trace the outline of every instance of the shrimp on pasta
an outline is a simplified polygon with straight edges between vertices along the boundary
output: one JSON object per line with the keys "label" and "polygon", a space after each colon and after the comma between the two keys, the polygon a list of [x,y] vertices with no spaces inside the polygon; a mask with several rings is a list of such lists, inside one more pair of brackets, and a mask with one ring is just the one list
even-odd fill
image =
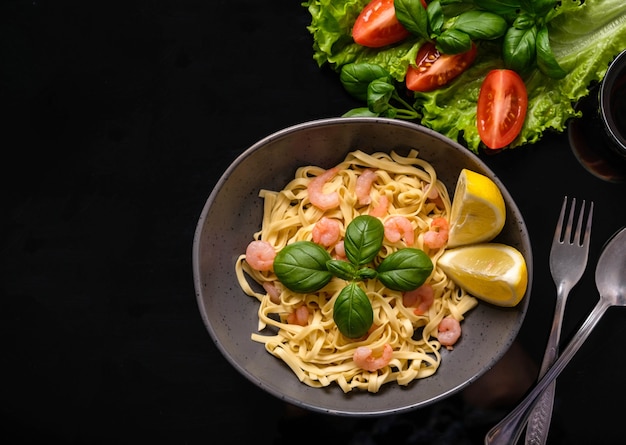
{"label": "shrimp on pasta", "polygon": [[[301,382],[312,387],[338,386],[345,392],[356,390],[376,392],[385,384],[408,385],[412,382],[433,375],[442,364],[442,352],[456,343],[456,322],[460,324],[466,313],[476,306],[477,300],[454,284],[436,264],[445,247],[451,203],[447,188],[438,178],[434,166],[419,157],[417,150],[411,150],[404,156],[394,151],[372,153],[356,150],[347,154],[343,161],[328,169],[310,165],[298,168],[292,180],[280,190],[260,190],[259,195],[264,203],[260,231],[251,234],[252,248],[238,257],[235,267],[239,284],[244,293],[258,301],[258,330],[251,333],[251,340],[264,345],[267,352],[284,362]],[[376,277],[358,282],[372,306],[373,322],[366,334],[356,339],[344,337],[333,320],[333,306],[347,282],[334,276],[320,291],[304,294],[293,292],[282,285],[267,260],[286,246],[297,241],[315,241],[335,259],[345,259],[344,239],[345,227],[359,215],[371,215],[384,223],[386,236],[380,251],[371,264],[374,269],[383,259],[401,248],[409,247],[424,250],[432,260],[433,270],[422,287],[408,293],[387,289]]]}

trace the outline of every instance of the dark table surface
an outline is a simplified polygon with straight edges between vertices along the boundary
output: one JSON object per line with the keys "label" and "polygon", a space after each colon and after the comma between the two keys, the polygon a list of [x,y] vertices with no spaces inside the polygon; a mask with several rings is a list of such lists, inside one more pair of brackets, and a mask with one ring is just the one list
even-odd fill
{"label": "dark table surface", "polygon": [[[204,327],[196,304],[191,265],[191,248],[197,219],[213,186],[232,160],[255,141],[279,129],[308,120],[338,116],[355,105],[342,88],[335,73],[317,67],[312,58],[308,11],[297,1],[194,0],[101,2],[8,0],[0,5],[0,101],[3,112],[3,206],[1,304],[3,437],[13,437],[11,443],[43,443],[53,439],[66,443],[218,443],[278,444],[296,442],[369,444],[382,443],[481,443],[485,432],[515,404],[515,399],[496,409],[474,409],[460,396],[408,414],[364,421],[326,416],[292,409],[247,381],[221,355]],[[588,270],[568,299],[562,337],[565,345],[597,301],[593,271],[604,241],[626,223],[626,184],[604,182],[585,170],[571,152],[566,134],[547,134],[539,143],[483,158],[510,191],[525,218],[532,241],[535,271],[529,310],[517,342],[534,367],[541,361],[552,318],[556,292],[548,267],[550,245],[563,195],[596,202]],[[559,379],[550,443],[618,443],[623,440],[623,402],[626,396],[622,375],[625,366],[626,312],[611,308]]]}

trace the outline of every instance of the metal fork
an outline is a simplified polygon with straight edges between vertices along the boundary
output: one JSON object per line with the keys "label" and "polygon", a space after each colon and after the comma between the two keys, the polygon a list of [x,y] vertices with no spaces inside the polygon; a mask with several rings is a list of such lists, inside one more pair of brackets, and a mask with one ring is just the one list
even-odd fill
{"label": "metal fork", "polygon": [[[555,310],[549,338],[538,378],[543,376],[557,358],[562,320],[566,301],[570,291],[579,281],[586,267],[588,255],[593,213],[593,202],[590,202],[589,210],[584,231],[582,233],[585,205],[584,199],[579,212],[575,231],[572,237],[573,222],[576,205],[576,198],[572,199],[566,226],[564,225],[567,205],[567,196],[565,196],[553,240],[550,255],[550,269],[552,277],[557,287],[557,294]],[[525,445],[544,445],[547,439],[552,413],[555,389],[555,381],[553,381],[542,394],[530,415],[527,427]]]}

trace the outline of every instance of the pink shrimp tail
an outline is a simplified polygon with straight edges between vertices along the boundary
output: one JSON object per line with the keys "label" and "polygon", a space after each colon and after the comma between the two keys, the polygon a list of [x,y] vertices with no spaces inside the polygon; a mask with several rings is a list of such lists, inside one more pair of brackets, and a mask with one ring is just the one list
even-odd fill
{"label": "pink shrimp tail", "polygon": [[341,237],[341,223],[336,219],[323,217],[314,225],[312,232],[312,238],[315,243],[328,247],[329,247],[338,243]]}
{"label": "pink shrimp tail", "polygon": [[308,307],[305,305],[301,305],[294,311],[287,315],[287,322],[290,324],[297,324],[301,326],[305,326],[308,325],[308,321],[309,313]]}
{"label": "pink shrimp tail", "polygon": [[354,361],[357,366],[365,370],[372,372],[376,371],[388,365],[392,358],[393,354],[393,349],[389,344],[385,344],[381,356],[377,358],[373,356],[373,352],[371,348],[362,346],[357,348],[354,353],[353,358]]}
{"label": "pink shrimp tail", "polygon": [[384,226],[384,236],[391,242],[396,242],[403,238],[406,245],[409,246],[413,245],[415,238],[415,233],[410,221],[405,216],[392,216],[385,221]]}
{"label": "pink shrimp tail", "polygon": [[356,184],[355,191],[360,205],[366,205],[371,203],[370,191],[372,184],[376,178],[376,173],[370,169],[365,169],[357,179]]}
{"label": "pink shrimp tail", "polygon": [[254,240],[246,247],[246,262],[254,269],[260,271],[268,271],[273,269],[273,262],[276,255],[276,252],[273,246],[268,242],[260,240]]}
{"label": "pink shrimp tail", "polygon": [[403,305],[406,307],[415,307],[414,312],[417,315],[421,315],[425,314],[434,302],[434,288],[429,284],[423,284],[423,285],[411,291],[408,291],[403,294]]}
{"label": "pink shrimp tail", "polygon": [[453,345],[457,342],[461,335],[461,327],[459,321],[454,318],[450,316],[446,316],[448,317],[443,318],[438,327],[438,339],[440,343],[448,349],[453,349]]}
{"label": "pink shrimp tail", "polygon": [[276,286],[273,282],[263,282],[262,286],[269,296],[270,297],[270,301],[275,304],[279,304],[280,302],[280,296],[281,292]]}
{"label": "pink shrimp tail", "polygon": [[431,249],[439,249],[445,246],[448,240],[449,228],[448,221],[442,217],[438,217],[432,220],[430,227],[430,230],[424,234],[423,241],[425,246]]}
{"label": "pink shrimp tail", "polygon": [[339,194],[335,191],[327,194],[323,192],[324,184],[334,177],[339,170],[339,167],[333,167],[311,180],[307,187],[310,202],[316,207],[324,211],[336,208],[340,203]]}
{"label": "pink shrimp tail", "polygon": [[379,218],[384,216],[387,214],[389,205],[389,200],[387,196],[385,195],[381,195],[376,206],[370,210],[369,214],[370,216],[379,217]]}

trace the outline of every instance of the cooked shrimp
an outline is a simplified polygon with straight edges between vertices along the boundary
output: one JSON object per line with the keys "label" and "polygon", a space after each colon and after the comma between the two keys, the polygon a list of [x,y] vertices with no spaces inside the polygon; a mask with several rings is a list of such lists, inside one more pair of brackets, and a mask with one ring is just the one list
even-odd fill
{"label": "cooked shrimp", "polygon": [[457,320],[451,316],[446,316],[440,323],[438,327],[438,339],[440,343],[448,349],[451,350],[453,349],[453,345],[457,342],[461,335],[461,326],[458,320]]}
{"label": "cooked shrimp", "polygon": [[342,241],[337,242],[334,247],[335,254],[337,259],[344,259],[348,258],[346,256],[344,240],[340,240]]}
{"label": "cooked shrimp", "polygon": [[436,207],[443,208],[444,206],[443,201],[440,195],[438,190],[435,186],[434,184],[433,184],[430,189],[427,195],[426,194],[427,199],[434,203]]}
{"label": "cooked shrimp", "polygon": [[312,235],[313,241],[326,247],[337,244],[341,237],[341,232],[340,234],[341,226],[339,220],[325,217],[322,217],[315,225],[312,231]]}
{"label": "cooked shrimp", "polygon": [[323,188],[326,182],[333,178],[339,170],[339,167],[334,167],[327,170],[309,182],[307,189],[309,195],[309,199],[312,204],[322,210],[329,210],[339,206],[340,202],[339,194],[335,191],[327,194],[323,192]]}
{"label": "cooked shrimp", "polygon": [[425,246],[431,249],[437,249],[441,248],[445,246],[448,240],[449,227],[448,223],[446,219],[442,217],[438,217],[432,220],[430,227],[430,230],[424,234],[423,241]]}
{"label": "cooked shrimp", "polygon": [[370,204],[371,201],[370,192],[372,184],[376,178],[376,174],[373,170],[369,169],[365,169],[357,179],[356,183],[355,192],[357,196],[359,205],[365,205]]}
{"label": "cooked shrimp", "polygon": [[287,319],[288,324],[297,324],[301,326],[307,326],[308,324],[309,311],[307,306],[303,304],[296,309],[292,312],[288,314]]}
{"label": "cooked shrimp", "polygon": [[413,290],[409,291],[403,293],[403,303],[405,307],[416,307],[413,312],[417,315],[422,315],[427,312],[434,301],[434,288],[429,284],[423,284],[423,285]]}
{"label": "cooked shrimp", "polygon": [[384,226],[384,236],[391,242],[396,242],[403,238],[406,245],[409,246],[413,245],[415,238],[415,233],[410,221],[405,216],[392,216],[385,221]]}
{"label": "cooked shrimp", "polygon": [[385,195],[381,195],[376,206],[370,210],[369,215],[371,216],[378,217],[382,217],[386,215],[388,211],[389,201],[388,197]]}
{"label": "cooked shrimp", "polygon": [[377,358],[373,357],[373,352],[371,348],[363,346],[357,348],[353,355],[353,359],[356,365],[361,368],[368,371],[373,372],[389,364],[393,354],[393,349],[389,344],[385,344],[381,356]]}
{"label": "cooked shrimp", "polygon": [[268,271],[273,269],[273,262],[276,255],[276,252],[273,246],[268,242],[260,240],[254,240],[246,247],[246,262],[254,269],[260,271]]}
{"label": "cooked shrimp", "polygon": [[280,296],[281,292],[276,286],[274,283],[265,281],[262,285],[264,289],[270,297],[270,301],[275,304],[279,304],[280,302]]}

